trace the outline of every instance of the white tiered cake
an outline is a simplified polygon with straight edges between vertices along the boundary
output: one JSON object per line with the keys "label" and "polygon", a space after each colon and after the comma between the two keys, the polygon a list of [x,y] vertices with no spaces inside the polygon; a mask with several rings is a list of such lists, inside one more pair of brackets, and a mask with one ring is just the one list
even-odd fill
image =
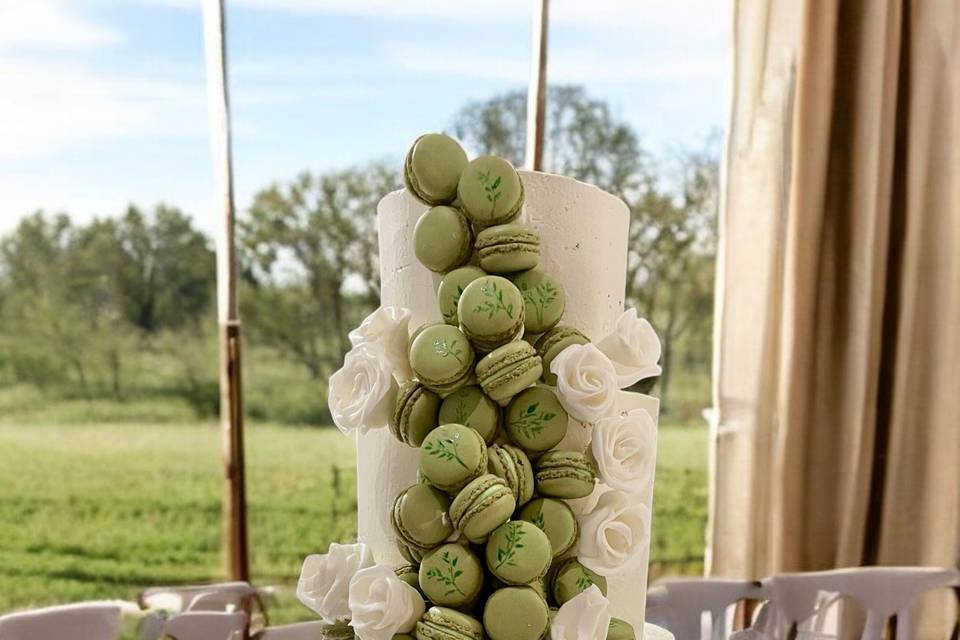
{"label": "white tiered cake", "polygon": [[[525,203],[520,220],[531,226],[542,240],[539,268],[559,280],[565,289],[567,302],[563,323],[574,326],[595,342],[612,332],[624,308],[629,212],[623,201],[597,188],[569,178],[535,172],[520,172],[525,192]],[[378,563],[402,564],[390,522],[391,505],[398,494],[416,481],[418,450],[397,442],[386,428],[357,435],[358,501],[358,539],[370,546]],[[378,205],[382,305],[407,308],[412,312],[411,327],[441,320],[435,295],[441,277],[423,267],[413,253],[413,234],[416,221],[429,208],[403,190],[388,194]],[[643,632],[644,613],[650,531],[648,517],[644,553],[630,574],[608,578],[612,614],[631,623],[639,638]],[[657,419],[658,399],[629,392],[619,392],[616,410],[621,413],[642,407]],[[567,438],[556,448],[565,450],[586,448],[588,427],[571,420]],[[649,511],[652,507],[652,481],[637,498]],[[580,502],[595,502],[596,495]]]}

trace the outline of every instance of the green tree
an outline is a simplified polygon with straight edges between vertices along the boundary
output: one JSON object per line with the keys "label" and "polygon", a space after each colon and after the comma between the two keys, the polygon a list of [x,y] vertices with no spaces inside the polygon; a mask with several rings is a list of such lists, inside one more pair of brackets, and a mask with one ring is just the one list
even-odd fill
{"label": "green tree", "polygon": [[244,312],[256,340],[274,348],[302,365],[314,379],[323,379],[338,365],[349,346],[347,335],[353,315],[351,306],[354,301],[363,309],[369,310],[376,306],[380,295],[375,215],[377,201],[400,182],[397,173],[379,162],[368,167],[347,169],[317,176],[305,173],[289,183],[273,185],[257,194],[249,211],[239,224],[243,265],[248,287]]}

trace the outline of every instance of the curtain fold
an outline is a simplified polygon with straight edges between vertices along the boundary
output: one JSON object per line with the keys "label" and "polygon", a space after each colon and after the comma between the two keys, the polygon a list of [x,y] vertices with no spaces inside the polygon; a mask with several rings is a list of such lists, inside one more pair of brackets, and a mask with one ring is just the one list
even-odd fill
{"label": "curtain fold", "polygon": [[960,4],[952,0],[742,0],[735,2],[733,87],[721,210],[715,342],[708,572],[755,578],[775,572],[874,564],[926,564],[953,566],[960,562],[960,19]]}

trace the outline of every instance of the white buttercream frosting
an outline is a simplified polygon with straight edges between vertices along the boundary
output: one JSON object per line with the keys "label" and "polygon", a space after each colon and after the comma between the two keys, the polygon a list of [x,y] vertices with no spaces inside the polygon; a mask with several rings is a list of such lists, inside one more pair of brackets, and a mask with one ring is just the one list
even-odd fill
{"label": "white buttercream frosting", "polygon": [[622,415],[615,415],[604,418],[597,422],[592,433],[591,451],[596,462],[601,481],[613,488],[629,493],[639,495],[653,479],[656,460],[656,426],[652,417],[646,409],[639,408]]}
{"label": "white buttercream frosting", "polygon": [[658,336],[650,323],[645,318],[638,318],[636,310],[630,307],[617,320],[615,329],[598,342],[597,346],[613,363],[620,388],[627,388],[641,380],[660,375],[662,369],[658,363],[661,355],[661,346]]}
{"label": "white buttercream frosting", "polygon": [[328,392],[328,404],[334,423],[345,434],[356,430],[361,432],[386,427],[395,404],[398,385],[384,347],[380,343],[368,342],[354,347],[346,354],[343,367],[330,377]]}
{"label": "white buttercream frosting", "polygon": [[557,394],[561,403],[570,416],[582,422],[595,422],[611,413],[619,389],[615,370],[611,362],[594,344],[572,344],[555,357],[550,365],[551,372],[557,376]]}
{"label": "white buttercream frosting", "polygon": [[595,584],[566,602],[560,607],[551,624],[550,631],[551,640],[605,640],[607,636],[611,618],[610,603]]}
{"label": "white buttercream frosting", "polygon": [[399,578],[391,568],[381,565],[376,565],[357,572],[352,578],[349,588],[349,607],[351,615],[350,624],[361,640],[390,640],[395,634],[411,632],[417,623],[425,611],[424,599],[416,589]]}
{"label": "white buttercream frosting", "polygon": [[621,574],[634,570],[638,561],[648,554],[650,527],[650,512],[649,507],[630,495],[618,490],[610,490],[600,496],[591,512],[580,518],[581,537],[578,552],[578,559],[583,565],[601,575],[608,576]]}
{"label": "white buttercream frosting", "polygon": [[375,343],[381,345],[398,381],[403,382],[412,378],[413,374],[409,362],[409,325],[412,313],[409,309],[393,306],[382,306],[365,318],[359,326],[348,334],[352,346],[368,343]]}
{"label": "white buttercream frosting", "polygon": [[297,586],[296,594],[301,603],[318,614],[329,625],[350,619],[349,596],[350,581],[358,571],[374,565],[374,557],[367,545],[360,543],[344,545],[345,544],[331,543],[326,554],[315,554],[307,556],[303,563]]}

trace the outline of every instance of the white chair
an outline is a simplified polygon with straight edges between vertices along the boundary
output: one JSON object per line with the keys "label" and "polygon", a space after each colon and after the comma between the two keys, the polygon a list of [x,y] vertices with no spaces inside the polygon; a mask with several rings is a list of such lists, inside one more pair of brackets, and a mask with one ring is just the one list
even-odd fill
{"label": "white chair", "polygon": [[224,612],[201,611],[181,613],[167,620],[163,628],[163,634],[177,640],[243,640],[246,635],[248,620],[247,614],[241,611],[237,612]]}
{"label": "white chair", "polygon": [[863,567],[817,572],[779,574],[763,580],[763,592],[773,603],[779,618],[778,637],[795,638],[801,636],[801,625],[812,618],[817,618],[809,632],[824,637],[824,612],[841,597],[852,598],[866,613],[866,620],[861,640],[873,640],[881,638],[887,622],[896,617],[897,640],[911,640],[910,605],[923,593],[955,584],[958,578],[957,570],[921,567]]}
{"label": "white chair", "polygon": [[0,638],[5,640],[73,640],[80,638],[87,640],[116,640],[120,634],[122,613],[139,611],[137,604],[120,601],[102,601],[56,606],[27,611],[0,616]]}
{"label": "white chair", "polygon": [[732,605],[741,600],[762,598],[760,584],[756,582],[730,579],[677,578],[658,580],[647,593],[646,617],[650,622],[663,627],[673,633],[677,640],[700,640],[704,633],[702,622],[704,613],[709,613],[710,621],[708,637],[714,640],[721,640],[727,637],[731,626],[728,611]]}
{"label": "white chair", "polygon": [[224,611],[249,610],[253,601],[259,599],[259,591],[248,583],[242,581],[201,585],[188,585],[152,587],[142,592],[139,597],[140,604],[146,609],[176,612],[197,611]]}

